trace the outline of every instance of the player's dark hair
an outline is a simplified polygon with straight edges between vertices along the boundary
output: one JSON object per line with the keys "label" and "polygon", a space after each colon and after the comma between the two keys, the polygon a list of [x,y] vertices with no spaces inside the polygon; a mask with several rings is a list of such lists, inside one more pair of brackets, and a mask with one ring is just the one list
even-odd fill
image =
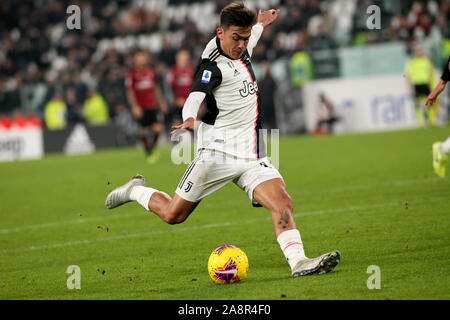
{"label": "player's dark hair", "polygon": [[220,17],[220,28],[226,29],[231,26],[235,26],[244,28],[251,27],[256,23],[257,16],[256,13],[245,7],[243,3],[234,2],[228,5],[221,10]]}

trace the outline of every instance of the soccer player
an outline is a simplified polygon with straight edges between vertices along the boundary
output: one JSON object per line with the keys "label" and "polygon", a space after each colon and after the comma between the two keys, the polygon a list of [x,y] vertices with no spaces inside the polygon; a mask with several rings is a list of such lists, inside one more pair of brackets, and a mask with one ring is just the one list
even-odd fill
{"label": "soccer player", "polygon": [[203,198],[232,182],[246,192],[253,205],[266,207],[271,213],[275,235],[291,269],[292,276],[328,273],[338,264],[340,257],[339,251],[335,251],[310,259],[306,257],[301,237],[293,217],[293,202],[286,189],[286,184],[278,171],[268,160],[258,134],[260,127],[260,99],[256,82],[250,59],[253,50],[264,29],[276,20],[280,10],[259,11],[258,15],[240,3],[230,3],[220,12],[220,24],[216,36],[207,44],[195,73],[194,83],[190,94],[183,107],[183,123],[173,127],[173,133],[181,129],[194,130],[194,122],[200,105],[205,99],[207,112],[203,117],[198,129],[197,155],[188,167],[177,188],[173,198],[161,191],[145,186],[146,182],[144,176],[138,175],[125,184],[113,190],[106,198],[105,206],[110,209],[134,200],[169,224],[181,223],[189,216]]}
{"label": "soccer player", "polygon": [[[448,155],[450,151],[450,136],[443,142],[437,142],[433,143],[432,147],[433,157],[433,167],[436,174],[440,177],[445,177],[446,171],[446,164],[448,159]],[[444,68],[443,73],[439,82],[432,92],[427,96],[426,104],[429,108],[433,106],[437,98],[440,94],[445,88],[447,83],[450,79],[450,58],[449,58]]]}
{"label": "soccer player", "polygon": [[[147,155],[147,159],[149,163],[153,164],[158,160],[159,152],[152,152],[158,140],[159,135],[164,131],[164,114],[168,114],[168,106],[163,96],[154,70],[149,65],[149,59],[148,54],[144,51],[138,51],[133,58],[134,67],[127,75],[125,81],[128,103],[130,104],[133,114],[140,126],[139,136]],[[150,128],[152,135],[151,139],[148,137],[147,128]]]}
{"label": "soccer player", "polygon": [[[411,87],[411,90],[414,94],[415,99],[416,115],[418,121],[421,126],[426,126],[426,124],[434,125],[435,121],[436,111],[434,107],[427,108],[426,112],[423,111],[425,98],[430,94],[430,88],[432,85],[434,78],[434,67],[431,61],[424,53],[423,49],[419,45],[415,49],[415,56],[407,63],[406,74]],[[427,122],[425,121],[424,112],[427,116]]]}
{"label": "soccer player", "polygon": [[172,87],[174,98],[172,105],[172,120],[174,124],[178,124],[182,123],[182,109],[186,100],[189,95],[193,83],[194,75],[194,68],[190,64],[190,53],[186,50],[179,50],[176,55],[176,65],[171,68],[167,76],[167,80],[168,84]]}

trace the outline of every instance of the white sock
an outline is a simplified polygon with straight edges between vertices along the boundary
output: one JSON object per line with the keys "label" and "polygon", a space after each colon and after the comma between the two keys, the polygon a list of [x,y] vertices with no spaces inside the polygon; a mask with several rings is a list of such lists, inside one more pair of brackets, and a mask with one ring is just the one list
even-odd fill
{"label": "white sock", "polygon": [[441,150],[440,150],[442,154],[446,155],[449,154],[450,150],[450,137],[446,139],[441,145]]}
{"label": "white sock", "polygon": [[132,188],[130,195],[130,199],[136,201],[148,211],[150,211],[149,204],[150,199],[153,194],[154,193],[159,191],[157,190],[152,188],[140,186],[136,186]]}
{"label": "white sock", "polygon": [[296,228],[291,230],[285,231],[278,236],[277,240],[280,245],[280,247],[284,254],[291,268],[292,269],[297,263],[297,262],[306,258],[304,251],[303,244],[301,238],[300,233]]}

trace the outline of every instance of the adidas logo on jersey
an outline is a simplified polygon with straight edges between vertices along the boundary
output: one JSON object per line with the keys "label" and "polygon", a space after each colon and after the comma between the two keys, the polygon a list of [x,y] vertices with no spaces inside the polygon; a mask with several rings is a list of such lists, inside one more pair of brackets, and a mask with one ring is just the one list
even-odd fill
{"label": "adidas logo on jersey", "polygon": [[240,74],[240,72],[235,69],[234,72],[234,77]]}

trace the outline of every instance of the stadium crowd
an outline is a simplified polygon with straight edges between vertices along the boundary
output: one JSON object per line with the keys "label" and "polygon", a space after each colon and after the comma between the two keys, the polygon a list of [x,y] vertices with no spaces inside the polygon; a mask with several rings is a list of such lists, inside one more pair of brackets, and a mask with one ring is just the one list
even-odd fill
{"label": "stadium crowd", "polygon": [[[77,1],[29,0],[18,1],[4,0],[0,2],[0,114],[3,118],[44,117],[46,109],[60,110],[65,113],[66,124],[83,121],[92,124],[107,123],[113,119],[128,126],[133,126],[124,84],[125,75],[132,66],[132,56],[137,49],[148,50],[151,54],[151,64],[155,70],[167,101],[172,105],[173,93],[166,79],[168,71],[175,63],[175,55],[181,48],[189,51],[193,67],[208,40],[214,35],[218,20],[218,12],[230,1],[224,0],[207,1],[163,0],[134,1],[116,0]],[[252,57],[255,62],[264,64],[265,74],[270,74],[270,64],[280,58],[291,58],[295,53],[388,41],[406,41],[410,50],[419,41],[444,42],[442,57],[449,53],[450,25],[450,2],[446,0],[432,0],[422,1],[404,0],[397,2],[378,0],[249,0],[245,2],[251,9],[278,7],[282,9],[278,22],[264,33]],[[383,8],[382,29],[370,31],[366,28],[367,6],[375,4]],[[69,30],[65,24],[69,14],[65,11],[72,3],[81,7],[81,29]],[[262,95],[271,93],[271,85],[262,86]]]}

